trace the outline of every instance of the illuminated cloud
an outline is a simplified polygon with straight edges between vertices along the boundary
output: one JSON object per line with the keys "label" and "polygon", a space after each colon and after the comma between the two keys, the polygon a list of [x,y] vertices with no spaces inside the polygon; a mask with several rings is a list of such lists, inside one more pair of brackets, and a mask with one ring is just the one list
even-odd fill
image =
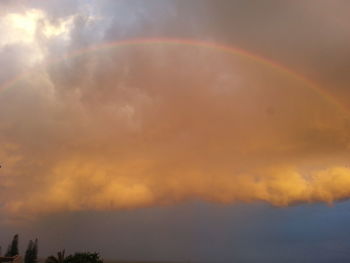
{"label": "illuminated cloud", "polygon": [[[139,33],[147,21],[152,20],[148,9],[131,7],[124,2],[117,7],[120,14],[130,9],[137,11],[127,18],[104,19],[96,10],[86,7],[84,12],[52,18],[45,10],[31,9],[24,12],[10,12],[2,17],[0,29],[7,37],[2,39],[3,58],[9,46],[18,53],[29,47],[33,51],[26,56],[31,62],[32,72],[14,81],[12,74],[2,76],[4,84],[0,94],[0,139],[2,144],[0,157],[4,166],[1,171],[0,195],[3,211],[10,214],[26,216],[65,211],[126,209],[157,205],[167,205],[194,199],[224,203],[265,201],[275,205],[285,206],[305,202],[332,202],[350,197],[350,169],[347,164],[350,141],[349,112],[325,90],[318,89],[294,75],[246,56],[229,54],[218,50],[196,46],[162,43],[103,48],[90,52],[73,52],[90,45]],[[19,56],[9,64],[22,64],[23,57]],[[61,54],[78,54],[65,57]]]}
{"label": "illuminated cloud", "polygon": [[26,58],[22,59],[31,66],[35,63],[42,61],[45,55],[45,51],[39,42],[38,36],[42,35],[47,39],[58,37],[67,40],[70,32],[70,28],[73,20],[73,17],[58,20],[53,22],[49,20],[47,16],[42,10],[36,9],[30,9],[23,12],[18,12],[8,13],[0,19],[0,31],[2,36],[0,40],[0,46],[4,47],[12,45],[16,45],[20,46],[27,51]]}

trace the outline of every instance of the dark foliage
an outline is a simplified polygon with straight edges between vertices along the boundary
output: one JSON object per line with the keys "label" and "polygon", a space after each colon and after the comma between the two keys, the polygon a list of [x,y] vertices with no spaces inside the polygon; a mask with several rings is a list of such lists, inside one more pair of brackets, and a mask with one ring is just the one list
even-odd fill
{"label": "dark foliage", "polygon": [[32,240],[30,240],[26,250],[25,255],[24,262],[27,263],[31,263],[32,252],[33,248],[34,245]]}
{"label": "dark foliage", "polygon": [[11,243],[8,247],[7,251],[5,255],[7,257],[11,257],[15,256],[19,254],[18,243],[18,234],[16,234],[13,238],[12,242]]}
{"label": "dark foliage", "polygon": [[103,263],[103,261],[100,257],[99,253],[93,252],[95,253],[88,252],[84,252],[82,253],[76,253],[73,255],[69,255],[64,261],[64,263]]}
{"label": "dark foliage", "polygon": [[65,257],[65,250],[61,251],[60,250],[57,254],[57,257],[53,256],[53,255],[48,257],[45,262],[46,263],[64,263]]}
{"label": "dark foliage", "polygon": [[38,261],[37,257],[38,253],[38,239],[35,239],[35,241],[30,240],[25,254],[24,262],[27,263],[37,263]]}
{"label": "dark foliage", "polygon": [[33,262],[37,262],[38,260],[38,239],[36,238],[34,242],[34,248],[33,246],[32,256]]}

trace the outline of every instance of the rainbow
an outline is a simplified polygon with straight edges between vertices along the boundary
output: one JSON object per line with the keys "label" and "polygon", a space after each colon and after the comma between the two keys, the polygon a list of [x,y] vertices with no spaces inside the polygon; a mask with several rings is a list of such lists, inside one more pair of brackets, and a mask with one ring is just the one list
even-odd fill
{"label": "rainbow", "polygon": [[[73,58],[88,53],[103,50],[114,48],[151,45],[166,45],[185,46],[189,46],[208,49],[249,59],[259,64],[267,66],[280,73],[285,74],[293,78],[306,84],[306,86],[325,99],[325,100],[334,105],[343,112],[347,113],[350,117],[350,111],[331,94],[325,90],[321,88],[311,80],[300,74],[277,62],[263,57],[240,48],[214,42],[190,39],[164,38],[137,38],[133,39],[129,39],[95,45],[68,53],[57,60],[50,61],[50,63],[58,63],[63,60]],[[20,81],[34,72],[32,71],[28,71],[20,74],[4,83],[0,86],[0,93],[13,87]]]}

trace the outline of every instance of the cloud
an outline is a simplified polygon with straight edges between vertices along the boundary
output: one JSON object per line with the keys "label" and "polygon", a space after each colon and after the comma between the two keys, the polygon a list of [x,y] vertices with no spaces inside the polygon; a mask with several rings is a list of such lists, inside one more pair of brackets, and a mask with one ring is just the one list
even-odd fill
{"label": "cloud", "polygon": [[[7,82],[19,68],[30,72],[0,93],[0,134],[1,146],[0,155],[3,165],[0,184],[2,209],[9,214],[26,216],[65,211],[124,209],[158,205],[166,205],[196,199],[223,203],[264,201],[283,206],[304,202],[332,202],[350,197],[350,169],[347,164],[350,141],[349,113],[329,98],[294,76],[250,58],[196,46],[168,44],[138,45],[103,49],[57,60],[58,55],[108,40],[138,34],[145,28],[146,32],[157,32],[156,22],[166,20],[160,27],[167,29],[168,16],[158,15],[159,8],[120,2],[117,11],[140,14],[123,19],[119,16],[111,19],[103,4],[81,8],[79,12],[53,16],[48,9],[31,9],[20,13],[12,12],[3,16],[3,21],[13,21],[11,30],[17,38],[3,46],[0,54],[14,68],[11,72],[3,73],[2,80]],[[21,51],[35,46],[40,52],[42,58],[33,62],[28,66],[23,66],[33,53],[21,56]],[[23,28],[14,26],[24,19],[32,21]],[[165,2],[166,10],[175,15],[171,10],[172,2]],[[10,49],[17,55],[8,55]],[[123,29],[118,37],[118,27]],[[20,30],[31,35],[20,34]]]}

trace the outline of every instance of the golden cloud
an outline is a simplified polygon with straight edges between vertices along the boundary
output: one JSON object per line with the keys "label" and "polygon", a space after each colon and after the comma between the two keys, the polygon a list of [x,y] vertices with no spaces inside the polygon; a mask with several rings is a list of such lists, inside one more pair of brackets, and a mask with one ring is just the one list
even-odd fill
{"label": "golden cloud", "polygon": [[85,54],[43,67],[15,84],[12,88],[0,95],[1,119],[0,128],[2,145],[7,145],[0,152],[5,167],[1,170],[1,198],[5,211],[13,214],[32,215],[64,211],[121,209],[170,204],[195,199],[224,203],[264,201],[283,206],[303,202],[333,202],[350,196],[350,168],[346,167],[350,140],[349,116],[346,112],[299,79],[249,58],[191,46],[173,46],[157,44],[109,49]]}

